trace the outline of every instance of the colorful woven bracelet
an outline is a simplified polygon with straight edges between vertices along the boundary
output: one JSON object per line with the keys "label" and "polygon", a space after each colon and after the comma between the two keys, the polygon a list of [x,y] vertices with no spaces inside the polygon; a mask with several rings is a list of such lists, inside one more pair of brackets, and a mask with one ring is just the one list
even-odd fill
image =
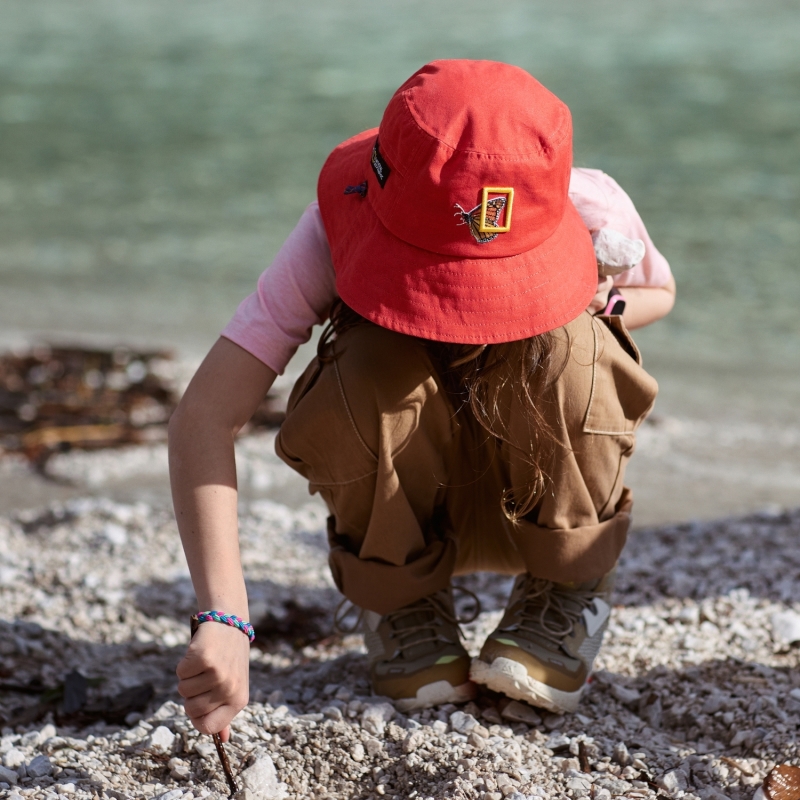
{"label": "colorful woven bracelet", "polygon": [[252,624],[235,615],[229,614],[224,614],[215,610],[198,613],[193,619],[197,620],[198,624],[210,621],[222,623],[238,629],[246,635],[251,643],[255,640],[255,632]]}

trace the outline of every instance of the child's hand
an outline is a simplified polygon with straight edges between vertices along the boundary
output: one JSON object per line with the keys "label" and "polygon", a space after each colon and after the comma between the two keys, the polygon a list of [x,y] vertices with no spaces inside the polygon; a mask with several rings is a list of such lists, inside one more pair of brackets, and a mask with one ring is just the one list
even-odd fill
{"label": "child's hand", "polygon": [[598,276],[597,292],[591,302],[587,310],[593,314],[603,309],[608,302],[608,295],[613,285],[613,278],[610,276]]}
{"label": "child's hand", "polygon": [[185,710],[197,730],[205,734],[220,733],[222,741],[227,741],[230,733],[229,723],[247,703],[249,696],[249,640],[242,632],[234,628],[211,622],[199,626],[190,643],[185,656],[177,666],[176,672],[179,679],[178,692],[184,699]]}

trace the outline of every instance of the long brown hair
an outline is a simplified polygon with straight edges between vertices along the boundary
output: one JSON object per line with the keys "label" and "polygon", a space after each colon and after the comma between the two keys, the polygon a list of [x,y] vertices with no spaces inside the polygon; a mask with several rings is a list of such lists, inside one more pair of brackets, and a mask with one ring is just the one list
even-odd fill
{"label": "long brown hair", "polygon": [[[550,332],[525,339],[497,344],[472,345],[423,340],[432,360],[439,370],[439,377],[458,409],[466,406],[489,435],[519,452],[530,468],[530,478],[525,486],[505,488],[501,502],[503,514],[514,523],[531,513],[546,490],[548,479],[543,464],[548,461],[557,440],[539,407],[537,398],[563,367],[553,363],[553,337]],[[333,360],[335,356],[329,346],[335,337],[360,324],[372,324],[340,300],[336,299],[331,309],[328,323],[319,341],[318,356],[323,363]],[[532,441],[525,448],[511,439],[507,421],[509,402],[517,404],[526,416]]]}

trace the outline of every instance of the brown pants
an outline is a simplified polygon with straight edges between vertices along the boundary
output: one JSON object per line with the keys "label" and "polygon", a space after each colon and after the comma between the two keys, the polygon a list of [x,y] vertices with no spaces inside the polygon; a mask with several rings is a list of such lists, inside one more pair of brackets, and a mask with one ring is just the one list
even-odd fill
{"label": "brown pants", "polygon": [[535,399],[556,440],[547,459],[547,487],[533,511],[517,522],[506,518],[501,503],[505,489],[527,485],[531,468],[524,451],[536,438],[518,402],[507,401],[510,446],[484,431],[467,407],[455,409],[437,374],[423,341],[368,324],[358,325],[336,339],[334,360],[324,364],[314,359],[294,387],[276,446],[279,456],[308,480],[310,493],[319,492],[329,508],[330,565],[338,588],[355,604],[383,614],[444,588],[453,574],[483,570],[514,574],[524,571],[555,582],[586,581],[607,573],[615,564],[624,545],[630,521],[631,493],[623,484],[624,468],[634,448],[634,431],[653,406],[657,384],[641,367],[639,353],[618,317],[597,319],[587,313],[555,332],[554,363],[564,363],[564,370]]}

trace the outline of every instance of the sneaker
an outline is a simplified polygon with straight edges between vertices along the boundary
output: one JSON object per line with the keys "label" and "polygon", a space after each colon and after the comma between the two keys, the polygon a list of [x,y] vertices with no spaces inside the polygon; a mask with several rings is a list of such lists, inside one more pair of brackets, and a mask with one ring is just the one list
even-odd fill
{"label": "sneaker", "polygon": [[515,699],[558,713],[572,712],[576,710],[610,617],[610,598],[615,574],[613,570],[600,579],[581,585],[558,584],[523,574],[517,578],[504,615],[498,627],[487,639],[478,657],[473,662],[470,674],[472,680]]}
{"label": "sneaker", "polygon": [[469,680],[470,658],[460,640],[461,633],[454,613],[451,589],[446,589],[386,615],[364,610],[362,616],[362,629],[368,654],[371,683],[375,694],[392,698],[400,711],[406,712],[447,703],[462,703],[474,698],[477,687]]}

